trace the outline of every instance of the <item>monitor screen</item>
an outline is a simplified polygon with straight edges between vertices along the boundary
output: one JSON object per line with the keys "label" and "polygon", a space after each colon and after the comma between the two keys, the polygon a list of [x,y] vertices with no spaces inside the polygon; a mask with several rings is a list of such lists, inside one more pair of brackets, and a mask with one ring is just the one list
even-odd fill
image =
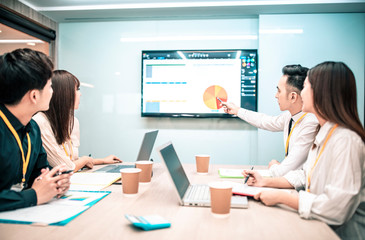
{"label": "monitor screen", "polygon": [[251,110],[256,111],[257,107],[257,80],[258,82],[257,50],[180,50],[158,51],[142,51],[142,117],[234,117],[225,113],[219,100],[226,102],[232,102],[241,107]]}

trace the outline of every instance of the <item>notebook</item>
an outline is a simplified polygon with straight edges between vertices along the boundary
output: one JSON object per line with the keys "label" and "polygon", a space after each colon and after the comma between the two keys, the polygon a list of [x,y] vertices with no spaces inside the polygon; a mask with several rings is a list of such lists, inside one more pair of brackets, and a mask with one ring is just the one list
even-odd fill
{"label": "notebook", "polygon": [[[171,142],[169,142],[161,146],[156,149],[166,166],[175,188],[177,196],[178,196],[180,205],[187,206],[197,206],[210,207],[210,197],[209,186],[205,184],[195,185],[191,185],[189,181],[181,163],[173,146]],[[232,196],[231,205],[232,208],[247,208],[248,204],[247,197],[237,196]]]}
{"label": "notebook", "polygon": [[[154,131],[148,132],[145,133],[136,161],[145,160],[150,160],[151,153],[158,133],[158,129]],[[125,164],[121,163],[119,164],[114,164],[108,165],[95,171],[96,172],[119,173],[121,168],[134,168],[136,164]]]}

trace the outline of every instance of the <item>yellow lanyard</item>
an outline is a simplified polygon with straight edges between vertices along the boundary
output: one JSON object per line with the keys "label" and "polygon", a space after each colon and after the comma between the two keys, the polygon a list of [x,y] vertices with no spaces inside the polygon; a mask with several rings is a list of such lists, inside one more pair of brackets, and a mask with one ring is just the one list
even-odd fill
{"label": "yellow lanyard", "polygon": [[314,169],[317,164],[320,157],[329,139],[334,131],[338,126],[338,124],[335,124],[332,128],[328,134],[324,143],[322,147],[318,156],[317,156],[316,160],[309,173],[307,179],[307,192],[310,192],[310,189],[311,177]]}
{"label": "yellow lanyard", "polygon": [[73,150],[72,143],[70,139],[69,144],[69,146],[71,154],[69,155],[66,149],[64,144],[62,143],[63,148],[66,154],[70,159],[72,162]]}
{"label": "yellow lanyard", "polygon": [[31,148],[31,141],[28,133],[26,133],[27,138],[28,142],[28,150],[26,158],[24,157],[24,153],[23,149],[19,136],[7,118],[1,110],[0,111],[0,115],[3,120],[7,126],[14,136],[19,146],[20,150],[22,154],[23,168],[23,174],[22,183],[26,182],[25,181],[25,177],[26,173],[30,158]]}
{"label": "yellow lanyard", "polygon": [[298,123],[308,114],[306,113],[304,114],[296,121],[289,134],[286,142],[285,152],[287,155],[289,143],[291,135],[293,131],[297,124]]}

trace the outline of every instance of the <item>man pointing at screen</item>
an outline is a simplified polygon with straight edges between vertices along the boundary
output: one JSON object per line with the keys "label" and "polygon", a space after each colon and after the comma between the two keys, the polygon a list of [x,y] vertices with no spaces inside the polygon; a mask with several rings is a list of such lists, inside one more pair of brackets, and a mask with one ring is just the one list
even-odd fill
{"label": "man pointing at screen", "polygon": [[288,65],[282,68],[283,75],[278,82],[277,91],[275,98],[277,98],[280,110],[285,112],[278,116],[270,116],[260,113],[237,107],[234,103],[222,103],[225,112],[237,116],[255,127],[275,132],[280,131],[284,131],[284,136],[285,158],[280,162],[276,160],[272,160],[269,164],[270,173],[275,177],[285,175],[287,172],[301,168],[307,158],[308,152],[313,143],[317,131],[318,123],[314,115],[302,112],[302,101],[300,93],[303,88],[303,84],[307,74],[308,69],[299,65]]}

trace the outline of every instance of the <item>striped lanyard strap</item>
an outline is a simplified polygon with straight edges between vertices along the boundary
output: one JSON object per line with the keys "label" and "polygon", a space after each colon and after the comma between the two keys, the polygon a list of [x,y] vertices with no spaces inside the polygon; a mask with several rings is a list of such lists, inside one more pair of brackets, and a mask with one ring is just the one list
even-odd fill
{"label": "striped lanyard strap", "polygon": [[305,114],[304,114],[296,121],[289,134],[287,139],[285,148],[285,152],[287,155],[289,144],[289,142],[293,131],[296,126],[307,114],[306,112]]}
{"label": "striped lanyard strap", "polygon": [[25,158],[23,149],[22,144],[19,137],[18,133],[17,133],[12,125],[2,111],[0,109],[0,115],[3,120],[9,129],[11,131],[17,142],[22,155],[23,167],[22,173],[23,173],[22,183],[25,183],[25,177],[26,173],[30,158],[31,152],[31,141],[28,133],[26,133],[27,138],[28,142],[28,150],[26,158]]}
{"label": "striped lanyard strap", "polygon": [[323,153],[324,149],[325,148],[328,141],[332,135],[332,134],[334,131],[338,126],[338,124],[335,124],[332,128],[328,134],[322,147],[314,163],[314,164],[311,169],[307,177],[307,192],[310,192],[310,187],[312,174],[318,162],[319,158],[320,158],[322,153]]}

